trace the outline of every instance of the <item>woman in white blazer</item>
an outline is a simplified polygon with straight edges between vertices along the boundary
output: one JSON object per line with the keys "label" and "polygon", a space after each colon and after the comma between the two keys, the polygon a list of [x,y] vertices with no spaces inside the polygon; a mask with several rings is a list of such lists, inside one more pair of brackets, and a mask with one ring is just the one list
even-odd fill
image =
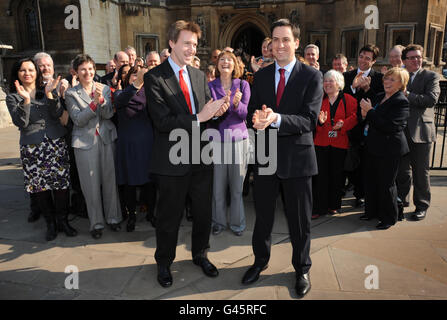
{"label": "woman in white blazer", "polygon": [[72,133],[72,140],[82,191],[85,196],[90,223],[90,231],[93,238],[98,239],[102,236],[102,230],[104,228],[103,203],[106,222],[110,225],[113,231],[119,231],[122,218],[115,178],[114,155],[114,141],[117,137],[116,128],[110,119],[114,113],[111,98],[110,88],[93,80],[95,73],[95,63],[91,57],[80,53],[73,62],[73,68],[77,73],[79,84],[66,92],[65,96],[67,108],[74,125]]}

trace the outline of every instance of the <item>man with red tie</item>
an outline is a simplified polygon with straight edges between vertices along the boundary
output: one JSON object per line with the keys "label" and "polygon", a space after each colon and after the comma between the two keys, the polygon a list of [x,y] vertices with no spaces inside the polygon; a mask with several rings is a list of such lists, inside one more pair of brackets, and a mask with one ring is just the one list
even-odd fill
{"label": "man with red tie", "polygon": [[[260,164],[256,164],[254,187],[254,198],[256,214],[256,221],[252,241],[255,260],[242,279],[242,284],[251,284],[258,280],[260,273],[267,268],[270,255],[272,230],[277,196],[281,186],[284,193],[284,206],[290,233],[290,238],[293,249],[292,263],[296,272],[295,290],[299,298],[308,293],[311,287],[309,273],[311,265],[310,252],[310,225],[312,209],[312,176],[318,173],[312,133],[315,129],[323,95],[321,72],[297,61],[295,57],[295,51],[299,46],[299,28],[284,18],[274,22],[271,28],[272,34],[273,52],[276,62],[256,73],[249,105],[248,121],[253,121],[253,127],[258,130],[275,130],[277,135],[277,144],[268,148],[277,154],[277,168],[274,174],[267,175],[262,173]],[[266,133],[266,145],[270,142]]]}
{"label": "man with red tie", "polygon": [[[151,171],[157,181],[159,193],[156,222],[156,236],[157,248],[155,254],[158,270],[158,281],[162,287],[170,287],[173,281],[170,269],[175,257],[179,227],[184,210],[185,200],[188,195],[191,200],[191,210],[194,217],[193,221],[191,250],[194,264],[199,265],[207,276],[214,277],[218,276],[218,270],[207,258],[206,252],[209,247],[209,239],[211,228],[212,212],[213,166],[201,162],[193,161],[193,145],[200,144],[202,148],[206,143],[199,140],[207,122],[223,114],[229,106],[227,97],[212,102],[205,74],[201,71],[190,66],[194,56],[201,33],[199,26],[193,22],[180,20],[172,24],[168,32],[169,44],[172,50],[170,57],[161,64],[145,74],[144,82],[148,111],[153,122],[154,132],[154,142],[151,163]],[[186,160],[176,164],[171,157],[171,148],[180,142],[169,139],[171,131],[181,129],[188,134],[189,141],[180,141],[188,144]],[[193,127],[200,127],[200,135],[193,135]]]}

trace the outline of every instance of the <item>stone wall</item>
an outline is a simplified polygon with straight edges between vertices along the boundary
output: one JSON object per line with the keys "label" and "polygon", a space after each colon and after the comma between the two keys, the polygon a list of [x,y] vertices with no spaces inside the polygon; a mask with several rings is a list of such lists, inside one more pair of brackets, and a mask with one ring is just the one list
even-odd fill
{"label": "stone wall", "polygon": [[105,64],[110,60],[117,51],[121,50],[120,31],[120,10],[118,5],[109,1],[104,3],[102,1],[94,0],[80,0],[80,5],[81,25],[83,41],[84,46],[83,51],[88,54],[94,59],[96,63]]}
{"label": "stone wall", "polygon": [[4,128],[6,127],[13,126],[13,124],[8,110],[5,101],[6,95],[0,86],[0,128]]}

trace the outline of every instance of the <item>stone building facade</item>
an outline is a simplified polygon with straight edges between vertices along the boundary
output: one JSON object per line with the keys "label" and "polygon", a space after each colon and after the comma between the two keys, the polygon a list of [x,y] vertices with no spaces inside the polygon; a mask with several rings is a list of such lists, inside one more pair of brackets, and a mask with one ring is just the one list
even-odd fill
{"label": "stone building facade", "polygon": [[[222,48],[226,46],[241,47],[248,53],[256,56],[260,54],[260,44],[263,38],[270,35],[269,27],[275,19],[286,17],[301,27],[301,44],[298,54],[309,42],[320,46],[320,65],[324,67],[329,65],[334,54],[341,52],[348,56],[351,64],[355,65],[359,47],[367,43],[375,43],[381,50],[376,66],[387,64],[387,51],[395,44],[419,43],[425,47],[424,60],[426,67],[440,71],[444,65],[443,58],[444,32],[446,24],[447,0],[242,0],[45,0],[2,0],[0,4],[0,41],[15,48],[3,54],[2,59],[6,78],[13,62],[21,57],[31,55],[44,49],[54,57],[57,72],[67,73],[70,60],[77,54],[83,52],[91,54],[101,70],[116,51],[130,45],[134,46],[141,57],[151,50],[159,51],[167,46],[167,31],[170,24],[178,19],[195,20],[203,29],[203,37],[199,43],[198,56],[203,60],[202,67],[206,66],[211,51],[215,48]],[[367,21],[371,22],[374,12],[364,10],[371,6],[378,9],[376,22],[378,29],[368,29]],[[79,23],[78,28],[66,29],[67,20],[73,22],[76,15],[66,7],[78,9]]]}

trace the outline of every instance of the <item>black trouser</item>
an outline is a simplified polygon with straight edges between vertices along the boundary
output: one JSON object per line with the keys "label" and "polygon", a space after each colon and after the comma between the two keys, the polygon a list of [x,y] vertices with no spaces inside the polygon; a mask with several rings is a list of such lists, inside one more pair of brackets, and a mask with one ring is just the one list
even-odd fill
{"label": "black trouser", "polygon": [[390,156],[380,157],[372,155],[368,153],[365,160],[366,172],[367,177],[366,182],[365,213],[368,216],[372,218],[376,217],[385,224],[393,225],[396,223],[398,215],[396,179],[401,156]]}
{"label": "black trouser", "polygon": [[354,190],[353,194],[357,199],[364,198],[365,196],[365,153],[364,146],[359,146],[358,149],[360,160],[358,167],[352,172],[350,177],[351,177],[353,185],[354,185]]}
{"label": "black trouser", "polygon": [[255,257],[255,265],[261,267],[266,266],[270,258],[271,240],[271,234],[273,226],[276,205],[276,201],[281,185],[284,192],[284,202],[285,214],[287,219],[293,251],[292,259],[292,263],[295,269],[298,274],[307,273],[311,267],[310,250],[310,227],[312,207],[312,177],[306,177],[281,179],[274,175],[258,175],[255,169],[254,192],[254,199],[256,214],[256,219],[252,241],[253,249]]}
{"label": "black trouser", "polygon": [[41,212],[37,197],[37,193],[29,193],[30,199],[30,207],[31,211],[35,214],[40,214]]}
{"label": "black trouser", "polygon": [[328,209],[336,210],[341,208],[342,192],[344,184],[344,163],[347,150],[329,146],[323,147],[319,146],[315,146],[318,168],[318,175],[314,177],[313,192],[313,213],[322,215],[327,213]]}
{"label": "black trouser", "polygon": [[209,247],[209,239],[211,230],[212,212],[213,168],[205,168],[201,165],[191,165],[191,170],[184,176],[166,176],[156,175],[159,195],[157,211],[156,236],[157,248],[155,254],[155,259],[158,265],[170,266],[175,259],[178,233],[185,207],[186,198],[187,194],[191,199],[191,211],[193,218],[191,249],[193,258],[206,254],[205,252]]}

